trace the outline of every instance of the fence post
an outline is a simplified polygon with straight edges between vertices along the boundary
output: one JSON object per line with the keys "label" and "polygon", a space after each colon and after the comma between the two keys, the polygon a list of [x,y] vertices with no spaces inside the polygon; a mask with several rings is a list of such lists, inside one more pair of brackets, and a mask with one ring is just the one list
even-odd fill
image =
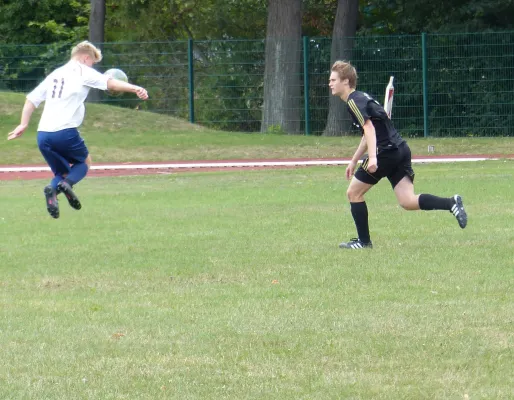
{"label": "fence post", "polygon": [[194,63],[193,50],[193,40],[188,38],[188,65],[189,87],[189,117],[191,123],[195,123],[194,106],[194,68],[193,61]]}
{"label": "fence post", "polygon": [[306,135],[310,135],[311,131],[310,130],[310,115],[309,92],[309,46],[309,37],[304,35],[303,40],[303,63],[304,85],[304,101],[305,123],[305,131]]}
{"label": "fence post", "polygon": [[427,36],[425,32],[423,32],[421,37],[422,41],[422,73],[423,95],[423,118],[424,136],[426,139],[429,135],[428,116],[428,77],[427,70],[428,66],[427,57],[427,43],[426,36]]}

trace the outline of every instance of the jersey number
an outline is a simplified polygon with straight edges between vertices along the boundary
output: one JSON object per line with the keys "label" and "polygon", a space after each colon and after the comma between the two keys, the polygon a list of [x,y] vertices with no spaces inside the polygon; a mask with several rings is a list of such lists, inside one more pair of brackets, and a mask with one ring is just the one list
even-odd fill
{"label": "jersey number", "polygon": [[[56,94],[56,90],[59,82],[57,79],[55,79],[53,80],[54,84],[52,95],[52,98],[55,98]],[[60,89],[58,94],[58,98],[61,98],[62,93],[64,85],[64,78],[61,78],[61,82]]]}

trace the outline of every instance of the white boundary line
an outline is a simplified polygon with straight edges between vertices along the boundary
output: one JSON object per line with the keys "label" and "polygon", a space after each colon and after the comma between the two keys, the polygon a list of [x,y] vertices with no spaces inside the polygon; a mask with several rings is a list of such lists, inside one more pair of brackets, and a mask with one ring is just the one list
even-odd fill
{"label": "white boundary line", "polygon": [[[292,166],[318,166],[345,165],[349,164],[350,160],[306,160],[302,161],[252,161],[246,162],[242,161],[234,162],[208,162],[186,163],[152,164],[128,164],[110,165],[108,164],[94,165],[90,168],[93,170],[129,170],[152,169],[160,170],[165,169],[217,168],[246,167],[269,167]],[[499,158],[477,157],[467,157],[465,158],[421,158],[412,160],[413,163],[439,163],[462,162],[473,162],[491,160],[496,160]],[[50,168],[46,166],[29,166],[25,167],[22,166],[18,167],[0,167],[0,173],[13,172],[39,172],[50,171]]]}

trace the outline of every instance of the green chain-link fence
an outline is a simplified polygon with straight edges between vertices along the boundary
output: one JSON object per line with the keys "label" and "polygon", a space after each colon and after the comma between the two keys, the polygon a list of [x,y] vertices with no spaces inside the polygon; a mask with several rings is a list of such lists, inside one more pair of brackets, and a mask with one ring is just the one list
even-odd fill
{"label": "green chain-link fence", "polygon": [[[395,76],[394,123],[404,136],[514,136],[514,32],[469,34],[430,34],[403,36],[367,36],[353,38],[354,47],[350,59],[358,69],[359,77],[358,89],[366,91],[382,102],[389,75]],[[101,101],[126,107],[142,107],[150,111],[169,114],[217,129],[248,132],[257,132],[261,129],[265,64],[265,40],[182,41],[135,43],[103,43],[104,60],[97,68],[102,71],[114,67],[124,69],[131,81],[147,88],[152,98],[143,104],[129,95],[114,98],[103,95]],[[326,125],[330,93],[328,87],[332,38],[304,38],[298,78],[302,98],[296,102],[301,120],[301,130],[307,134],[322,134]],[[71,44],[55,44],[44,46],[0,46],[0,90],[29,92],[48,72],[68,60]]]}

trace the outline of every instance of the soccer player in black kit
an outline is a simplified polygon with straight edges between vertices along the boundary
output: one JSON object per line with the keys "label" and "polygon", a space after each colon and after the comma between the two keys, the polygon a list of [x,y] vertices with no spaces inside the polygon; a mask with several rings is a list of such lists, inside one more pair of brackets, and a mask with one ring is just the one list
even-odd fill
{"label": "soccer player in black kit", "polygon": [[[414,193],[414,173],[411,162],[411,151],[404,139],[397,132],[383,107],[379,103],[366,93],[356,90],[357,76],[356,70],[349,62],[337,61],[332,65],[329,83],[332,95],[340,97],[347,105],[348,110],[355,124],[361,128],[363,133],[361,141],[346,170],[346,178],[351,181],[347,190],[347,196],[350,202],[351,212],[356,226],[358,238],[340,244],[339,247],[345,249],[355,249],[372,248],[368,222],[368,211],[364,196],[373,186],[385,177],[389,180],[401,207],[407,210],[443,210],[450,211],[456,218],[461,228],[465,228],[467,224],[467,215],[464,208],[461,196],[457,195],[448,198],[444,198],[428,194],[422,194],[418,195]],[[355,172],[358,162],[367,150],[367,156]]]}

